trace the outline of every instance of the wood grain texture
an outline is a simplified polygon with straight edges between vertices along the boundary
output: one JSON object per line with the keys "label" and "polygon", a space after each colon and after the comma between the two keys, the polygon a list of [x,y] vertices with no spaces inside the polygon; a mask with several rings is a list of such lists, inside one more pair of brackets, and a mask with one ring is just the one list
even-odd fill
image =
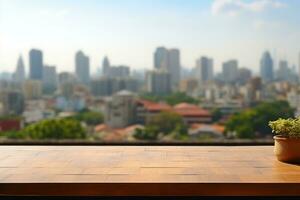
{"label": "wood grain texture", "polygon": [[134,196],[139,195],[182,195],[186,196],[195,195],[300,195],[300,166],[278,162],[273,154],[273,146],[239,147],[217,146],[219,147],[174,146],[94,146],[0,146],[0,194],[5,195],[103,195],[115,196],[122,195]]}

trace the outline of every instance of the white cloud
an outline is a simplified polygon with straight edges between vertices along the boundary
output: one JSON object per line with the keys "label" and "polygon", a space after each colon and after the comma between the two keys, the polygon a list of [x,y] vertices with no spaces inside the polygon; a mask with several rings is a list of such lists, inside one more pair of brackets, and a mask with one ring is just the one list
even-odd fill
{"label": "white cloud", "polygon": [[246,2],[243,0],[214,0],[211,10],[213,15],[223,14],[231,16],[236,16],[243,12],[262,12],[266,10],[271,8],[276,9],[286,6],[287,5],[277,0],[254,0],[250,2]]}
{"label": "white cloud", "polygon": [[64,17],[70,13],[70,10],[66,9],[63,9],[55,11],[53,10],[42,10],[38,13],[42,16],[47,17],[56,17],[61,18],[59,17]]}
{"label": "white cloud", "polygon": [[254,21],[253,22],[253,28],[256,30],[267,30],[265,29],[273,30],[278,29],[282,27],[282,23],[274,21],[270,22],[271,21],[260,20],[262,19]]}
{"label": "white cloud", "polygon": [[71,12],[67,9],[62,9],[64,10],[60,10],[56,12],[55,16],[59,17],[63,17],[69,14]]}

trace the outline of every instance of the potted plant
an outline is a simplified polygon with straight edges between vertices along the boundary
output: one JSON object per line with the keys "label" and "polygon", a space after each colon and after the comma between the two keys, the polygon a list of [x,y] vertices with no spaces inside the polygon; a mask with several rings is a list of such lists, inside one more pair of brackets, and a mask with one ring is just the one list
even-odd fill
{"label": "potted plant", "polygon": [[300,163],[300,118],[292,119],[293,118],[285,119],[280,119],[282,118],[278,119],[279,120],[269,122],[269,126],[272,128],[272,132],[276,135],[274,136],[275,144],[274,151],[276,155],[278,160],[283,162]]}

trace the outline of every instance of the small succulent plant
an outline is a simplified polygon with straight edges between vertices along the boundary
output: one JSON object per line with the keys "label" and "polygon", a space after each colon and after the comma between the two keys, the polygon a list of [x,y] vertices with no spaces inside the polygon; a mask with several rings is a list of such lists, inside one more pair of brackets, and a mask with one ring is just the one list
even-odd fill
{"label": "small succulent plant", "polygon": [[272,131],[275,135],[278,135],[289,138],[300,138],[300,118],[298,118],[292,119],[294,118],[285,119],[279,118],[278,120],[269,122],[269,126],[271,127]]}

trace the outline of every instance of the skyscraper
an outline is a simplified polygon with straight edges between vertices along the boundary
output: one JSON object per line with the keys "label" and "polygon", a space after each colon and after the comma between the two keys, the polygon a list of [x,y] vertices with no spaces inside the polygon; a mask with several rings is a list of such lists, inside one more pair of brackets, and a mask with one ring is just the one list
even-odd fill
{"label": "skyscraper", "polygon": [[102,68],[102,75],[107,76],[109,72],[110,67],[110,63],[108,57],[107,56],[103,59]]}
{"label": "skyscraper", "polygon": [[59,72],[58,79],[59,84],[62,84],[67,82],[68,83],[75,83],[76,78],[72,73],[66,72],[61,72],[60,74]]}
{"label": "skyscraper", "polygon": [[146,84],[147,92],[148,92],[155,95],[163,95],[170,94],[172,90],[171,86],[171,82],[170,73],[163,69],[157,69],[159,70],[148,71],[146,75]]}
{"label": "skyscraper", "polygon": [[205,82],[209,81],[213,80],[213,59],[211,59],[207,57],[202,57],[196,61],[196,65],[197,79],[199,83],[207,83]]}
{"label": "skyscraper", "polygon": [[25,81],[25,68],[24,63],[21,55],[18,60],[16,70],[14,75],[15,81],[20,83],[24,81]]}
{"label": "skyscraper", "polygon": [[298,63],[298,67],[299,73],[298,71],[299,75],[299,79],[300,77],[300,53],[299,51]]}
{"label": "skyscraper", "polygon": [[274,65],[273,62],[272,58],[269,52],[267,50],[263,55],[260,62],[260,74],[263,81],[264,82],[268,82],[272,81],[274,77],[273,66]]}
{"label": "skyscraper", "polygon": [[[25,105],[24,98],[24,97],[20,91],[14,90],[1,90],[0,93],[0,104],[2,105],[0,109],[0,114],[1,116],[1,112],[3,115],[20,115],[23,113]],[[2,112],[1,111],[2,109]]]}
{"label": "skyscraper", "polygon": [[43,55],[42,51],[36,49],[32,49],[29,54],[30,66],[30,79],[34,80],[38,80],[42,81],[43,77]]}
{"label": "skyscraper", "polygon": [[291,71],[288,65],[288,62],[285,60],[280,60],[279,63],[279,67],[277,71],[276,78],[279,80],[283,80],[288,81],[291,74]]}
{"label": "skyscraper", "polygon": [[75,67],[76,75],[78,79],[79,82],[84,84],[87,85],[89,84],[90,78],[90,66],[89,57],[85,55],[82,51],[78,51],[75,56]]}
{"label": "skyscraper", "polygon": [[238,76],[237,81],[238,79],[239,84],[243,85],[247,83],[251,78],[252,77],[252,73],[251,70],[248,69],[244,67],[240,68],[239,68],[238,72]]}
{"label": "skyscraper", "polygon": [[122,78],[129,77],[130,75],[130,67],[126,66],[122,66],[123,65],[119,66],[113,66],[109,67],[107,72],[106,76],[112,78]]}
{"label": "skyscraper", "polygon": [[57,86],[57,82],[58,80],[56,71],[56,67],[54,66],[46,66],[45,65],[44,70],[43,87],[45,92],[48,93],[52,93],[56,90]]}
{"label": "skyscraper", "polygon": [[170,49],[168,52],[168,72],[169,72],[171,77],[171,81],[172,85],[177,87],[179,86],[180,78],[181,67],[180,60],[180,51],[177,49]]}
{"label": "skyscraper", "polygon": [[169,62],[168,54],[168,50],[164,47],[158,47],[155,52],[154,55],[154,68],[157,69],[163,69],[167,70],[168,68],[168,60]]}
{"label": "skyscraper", "polygon": [[233,82],[237,81],[238,75],[238,61],[236,60],[230,60],[228,61],[223,63],[223,77],[225,82],[228,83],[235,83]]}
{"label": "skyscraper", "polygon": [[155,52],[154,55],[154,68],[156,69],[163,70],[167,71],[170,75],[171,79],[171,84],[176,87],[179,85],[180,79],[181,66],[180,59],[180,51],[177,49],[169,49],[169,50],[164,47],[158,47]]}

